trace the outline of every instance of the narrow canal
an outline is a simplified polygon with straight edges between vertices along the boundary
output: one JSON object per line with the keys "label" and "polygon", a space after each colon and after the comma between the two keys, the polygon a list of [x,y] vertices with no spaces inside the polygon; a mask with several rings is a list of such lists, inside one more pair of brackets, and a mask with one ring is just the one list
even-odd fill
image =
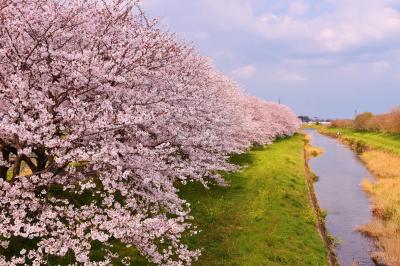
{"label": "narrow canal", "polygon": [[333,139],[320,134],[316,130],[308,129],[306,131],[312,138],[312,145],[324,148],[324,154],[310,160],[309,164],[312,170],[319,178],[315,185],[315,189],[320,206],[328,212],[326,220],[326,225],[329,232],[339,242],[335,249],[340,265],[346,266],[357,265],[374,265],[374,262],[370,259],[370,254],[373,248],[373,243],[369,238],[365,237],[355,230],[358,227],[369,222],[371,218],[370,204],[366,194],[362,190],[360,184],[364,178],[374,179],[352,150]]}

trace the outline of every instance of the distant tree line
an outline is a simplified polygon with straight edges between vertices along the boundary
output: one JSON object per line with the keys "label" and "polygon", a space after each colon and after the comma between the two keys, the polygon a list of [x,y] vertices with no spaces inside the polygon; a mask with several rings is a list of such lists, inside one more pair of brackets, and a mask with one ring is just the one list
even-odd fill
{"label": "distant tree line", "polygon": [[312,121],[312,119],[310,117],[306,116],[298,116],[298,117],[302,122],[307,123]]}
{"label": "distant tree line", "polygon": [[354,128],[358,130],[369,131],[375,131],[393,133],[400,133],[400,107],[398,107],[393,109],[387,113],[376,115],[370,112],[365,112],[358,115],[353,119],[340,119],[332,121],[332,126],[335,127]]}
{"label": "distant tree line", "polygon": [[316,123],[323,122],[329,122],[332,120],[326,119],[321,119],[316,117],[312,118],[311,118],[308,116],[300,115],[302,116],[298,116],[298,117],[303,123],[316,122]]}

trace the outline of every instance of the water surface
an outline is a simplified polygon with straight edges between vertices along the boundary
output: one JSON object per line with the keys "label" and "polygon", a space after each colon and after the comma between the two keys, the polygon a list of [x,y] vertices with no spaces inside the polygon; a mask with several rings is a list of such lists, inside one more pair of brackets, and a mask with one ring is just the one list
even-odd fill
{"label": "water surface", "polygon": [[370,202],[360,186],[363,179],[367,178],[373,181],[373,178],[354,152],[347,147],[333,139],[320,134],[315,130],[307,129],[306,133],[312,137],[312,145],[324,148],[324,155],[311,159],[309,163],[312,170],[319,177],[319,181],[315,183],[315,189],[320,206],[328,212],[326,223],[327,228],[331,235],[338,239],[340,244],[335,249],[340,265],[349,266],[358,263],[358,265],[375,265],[371,259],[370,254],[373,249],[373,245],[372,241],[355,230],[358,226],[368,223],[371,219]]}

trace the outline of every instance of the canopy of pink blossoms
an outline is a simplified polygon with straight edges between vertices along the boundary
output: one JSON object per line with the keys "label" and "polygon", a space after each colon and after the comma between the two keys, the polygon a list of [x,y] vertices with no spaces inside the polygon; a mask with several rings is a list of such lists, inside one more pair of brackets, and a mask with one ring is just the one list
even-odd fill
{"label": "canopy of pink blossoms", "polygon": [[[181,237],[196,232],[191,226],[190,205],[178,196],[178,187],[189,181],[197,181],[206,185],[211,182],[225,183],[216,170],[236,170],[227,161],[229,154],[244,152],[254,143],[269,144],[276,138],[294,134],[299,129],[299,120],[288,107],[245,95],[236,84],[215,70],[210,60],[200,55],[191,47],[177,40],[173,34],[160,30],[156,22],[145,18],[136,1],[122,0],[105,1],[87,0],[0,0],[0,265],[32,264],[37,265],[46,264],[49,257],[63,257],[71,253],[75,262],[86,265],[108,265],[120,255],[113,252],[112,243],[118,242],[128,247],[134,246],[153,263],[165,265],[188,265],[200,255],[199,250],[191,250],[181,242]],[[100,260],[92,261],[89,255],[94,242],[101,244],[104,255]],[[12,241],[21,241],[20,249],[14,255],[7,251]],[[120,258],[128,265],[128,258]]]}

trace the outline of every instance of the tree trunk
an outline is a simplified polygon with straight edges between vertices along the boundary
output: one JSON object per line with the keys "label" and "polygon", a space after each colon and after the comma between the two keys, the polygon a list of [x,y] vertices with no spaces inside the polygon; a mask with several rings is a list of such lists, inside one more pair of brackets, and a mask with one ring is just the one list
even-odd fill
{"label": "tree trunk", "polygon": [[[9,167],[4,166],[0,166],[0,179],[6,180],[7,178],[7,173],[9,169]],[[3,147],[1,151],[2,152],[2,156],[4,161],[8,162],[9,160],[10,151],[9,151]]]}
{"label": "tree trunk", "polygon": [[13,179],[20,174],[22,158],[22,155],[18,155],[15,160],[13,168]]}
{"label": "tree trunk", "polygon": [[37,156],[37,166],[36,171],[41,172],[39,171],[43,171],[46,167],[48,157],[46,155],[44,151],[38,150],[34,152]]}

